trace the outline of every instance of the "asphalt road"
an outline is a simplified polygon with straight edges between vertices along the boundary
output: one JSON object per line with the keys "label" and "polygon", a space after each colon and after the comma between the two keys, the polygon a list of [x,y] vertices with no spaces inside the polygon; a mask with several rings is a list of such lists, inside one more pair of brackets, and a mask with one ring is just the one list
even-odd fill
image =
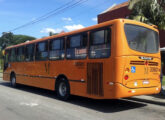
{"label": "asphalt road", "polygon": [[73,96],[72,99],[66,102],[58,100],[53,92],[41,89],[30,87],[20,85],[17,89],[11,88],[9,83],[5,82],[0,78],[0,120],[165,120],[165,97],[161,97],[157,95],[155,96],[145,96],[135,97],[127,99],[113,100],[94,100],[86,98],[79,97]]}

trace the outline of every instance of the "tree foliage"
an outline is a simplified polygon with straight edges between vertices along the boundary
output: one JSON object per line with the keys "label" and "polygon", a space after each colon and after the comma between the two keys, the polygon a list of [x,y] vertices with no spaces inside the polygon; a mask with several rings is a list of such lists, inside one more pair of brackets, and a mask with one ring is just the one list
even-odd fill
{"label": "tree foliage", "polygon": [[165,0],[130,0],[129,7],[128,7],[131,11],[131,13],[129,17],[131,19],[132,19],[142,22],[149,24],[153,24],[158,26],[159,29],[164,30],[165,30]]}
{"label": "tree foliage", "polygon": [[5,32],[1,34],[3,35],[0,37],[0,46],[2,49],[6,47],[7,46],[14,45],[28,41],[30,41],[36,39],[35,37],[24,35],[15,35],[12,33],[10,33],[12,32],[6,33]]}
{"label": "tree foliage", "polygon": [[13,37],[13,33],[9,33],[3,32],[1,37],[0,38],[0,46],[2,49],[9,45],[10,45],[11,41],[12,43]]}
{"label": "tree foliage", "polygon": [[30,41],[36,39],[35,37],[24,35],[14,35],[13,37],[13,41],[15,41],[11,44],[13,45],[21,43],[28,41]]}

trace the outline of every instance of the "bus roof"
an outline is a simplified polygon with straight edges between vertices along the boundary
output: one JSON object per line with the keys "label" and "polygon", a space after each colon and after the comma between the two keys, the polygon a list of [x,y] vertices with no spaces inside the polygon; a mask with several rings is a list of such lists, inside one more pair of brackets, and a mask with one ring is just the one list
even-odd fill
{"label": "bus roof", "polygon": [[91,31],[89,30],[96,29],[102,27],[103,27],[114,24],[116,22],[121,22],[133,24],[141,25],[154,30],[158,32],[158,31],[155,26],[151,25],[153,26],[147,24],[132,20],[126,19],[116,19],[102,23],[87,27],[82,29],[76,30],[70,32],[66,32],[55,35],[42,38],[34,40],[27,42],[26,42],[19,44],[10,46],[6,48],[6,50],[9,49],[18,47],[31,44],[35,43],[40,42],[51,39],[58,38],[71,35],[74,34],[81,33],[87,31]]}

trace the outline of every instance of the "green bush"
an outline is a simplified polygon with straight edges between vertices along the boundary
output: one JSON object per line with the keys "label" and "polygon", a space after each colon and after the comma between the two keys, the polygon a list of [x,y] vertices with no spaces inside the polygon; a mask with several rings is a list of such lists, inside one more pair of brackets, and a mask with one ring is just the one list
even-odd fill
{"label": "green bush", "polygon": [[162,85],[165,85],[165,76],[163,76]]}

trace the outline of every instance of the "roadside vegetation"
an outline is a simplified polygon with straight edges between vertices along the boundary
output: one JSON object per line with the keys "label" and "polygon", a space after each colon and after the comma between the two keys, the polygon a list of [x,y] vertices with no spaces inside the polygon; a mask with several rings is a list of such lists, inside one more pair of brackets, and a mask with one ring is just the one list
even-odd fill
{"label": "roadside vegetation", "polygon": [[163,76],[162,85],[165,85],[165,76]]}
{"label": "roadside vegetation", "polygon": [[36,39],[35,37],[24,35],[14,35],[13,33],[9,32],[3,32],[1,37],[0,38],[0,72],[2,72],[3,66],[3,54],[2,53],[3,49],[4,49],[9,46],[14,45],[28,41],[30,41]]}
{"label": "roadside vegetation", "polygon": [[128,7],[131,11],[131,13],[129,17],[131,19],[146,23],[147,24],[152,24],[157,25],[159,30],[165,30],[165,0],[130,0],[129,7]]}

